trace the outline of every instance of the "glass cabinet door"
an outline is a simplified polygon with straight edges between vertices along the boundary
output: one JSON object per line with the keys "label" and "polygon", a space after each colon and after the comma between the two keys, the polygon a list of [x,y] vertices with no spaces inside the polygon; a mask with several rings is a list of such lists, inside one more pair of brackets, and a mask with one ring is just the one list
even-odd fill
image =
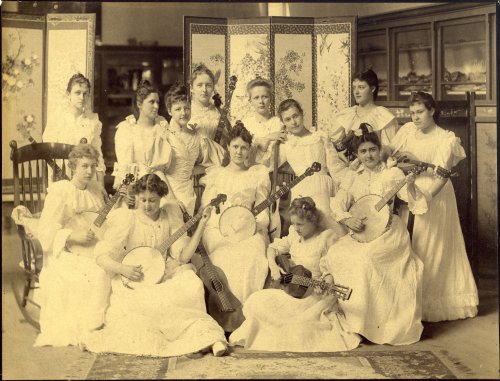
{"label": "glass cabinet door", "polygon": [[432,94],[432,41],[430,25],[424,25],[413,28],[410,30],[393,30],[394,45],[396,50],[395,69],[395,90],[396,100],[406,100],[413,91],[424,91]]}
{"label": "glass cabinet door", "polygon": [[360,33],[358,37],[358,56],[357,71],[360,72],[371,68],[377,75],[379,82],[378,100],[387,100],[388,90],[388,67],[387,40],[385,30],[366,33]]}
{"label": "glass cabinet door", "polygon": [[441,95],[442,99],[463,99],[466,91],[476,91],[476,99],[486,99],[487,88],[486,24],[484,18],[471,18],[468,22],[462,19],[460,22],[453,20],[453,23],[443,23],[439,26],[442,39],[442,43],[441,52],[442,62],[440,70],[441,76]]}

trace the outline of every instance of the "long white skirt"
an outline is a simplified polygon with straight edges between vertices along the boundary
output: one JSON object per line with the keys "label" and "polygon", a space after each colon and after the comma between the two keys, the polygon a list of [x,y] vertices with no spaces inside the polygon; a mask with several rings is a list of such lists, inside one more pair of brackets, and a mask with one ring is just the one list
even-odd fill
{"label": "long white skirt", "polygon": [[312,294],[303,299],[297,299],[290,296],[281,290],[273,289],[266,289],[252,294],[243,307],[243,312],[246,319],[240,327],[232,333],[229,339],[231,345],[240,345],[252,350],[304,352],[329,352],[350,350],[357,347],[361,340],[360,336],[345,330],[345,320],[338,306],[337,300],[332,296],[323,296]]}
{"label": "long white skirt", "polygon": [[205,306],[203,284],[188,265],[184,270],[177,271],[173,277],[159,284],[134,290],[124,287],[119,276],[113,277],[112,286],[111,303],[107,313],[104,328],[90,333],[85,339],[85,347],[92,352],[109,352],[162,357],[178,356],[195,352],[207,348],[219,341],[225,342],[224,330],[206,313]]}
{"label": "long white skirt", "polygon": [[351,287],[353,291],[349,300],[339,301],[341,309],[345,312],[348,329],[365,337],[374,343],[400,345],[413,343],[419,340],[423,327],[421,323],[422,291],[422,276],[423,264],[411,249],[408,231],[399,218],[394,215],[390,229],[378,238],[368,243],[357,242],[349,235],[342,237],[330,248],[327,255],[323,258],[336,283]]}

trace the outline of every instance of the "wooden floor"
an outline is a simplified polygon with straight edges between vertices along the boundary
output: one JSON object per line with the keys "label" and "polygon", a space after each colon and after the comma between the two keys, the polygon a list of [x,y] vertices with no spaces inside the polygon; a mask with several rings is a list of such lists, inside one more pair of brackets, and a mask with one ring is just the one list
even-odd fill
{"label": "wooden floor", "polygon": [[[498,278],[495,264],[484,264],[484,268],[480,271],[481,277],[479,282],[480,296],[479,316],[473,319],[426,324],[421,342],[412,345],[396,347],[366,343],[354,351],[369,351],[430,350],[459,378],[480,378],[499,379],[499,330],[498,307]],[[12,294],[10,281],[19,282],[21,273],[19,266],[19,241],[14,230],[3,225],[2,232],[2,319],[2,379],[68,379],[85,378],[95,359],[94,355],[74,347],[54,348],[50,347],[36,348],[32,346],[37,332],[23,320]],[[209,359],[202,362],[208,366],[216,366],[216,358]],[[349,377],[356,378],[354,374]]]}

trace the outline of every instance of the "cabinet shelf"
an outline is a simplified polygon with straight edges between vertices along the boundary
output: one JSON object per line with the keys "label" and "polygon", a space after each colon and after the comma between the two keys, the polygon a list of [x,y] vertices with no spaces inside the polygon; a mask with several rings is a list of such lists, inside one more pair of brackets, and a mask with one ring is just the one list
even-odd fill
{"label": "cabinet shelf", "polygon": [[398,51],[399,53],[413,51],[422,51],[431,50],[431,46],[424,46],[422,47],[411,47],[399,48]]}
{"label": "cabinet shelf", "polygon": [[474,46],[481,45],[485,45],[486,41],[484,40],[478,40],[476,41],[467,41],[461,42],[445,43],[443,44],[444,48],[449,48],[447,47],[453,48],[457,47]]}
{"label": "cabinet shelf", "polygon": [[382,55],[387,54],[387,51],[385,50],[372,50],[368,51],[362,51],[358,52],[359,57],[360,56],[377,55]]}

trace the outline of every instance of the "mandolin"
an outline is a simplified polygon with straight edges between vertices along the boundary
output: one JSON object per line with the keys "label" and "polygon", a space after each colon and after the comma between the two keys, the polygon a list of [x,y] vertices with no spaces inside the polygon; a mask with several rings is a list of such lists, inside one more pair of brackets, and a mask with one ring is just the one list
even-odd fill
{"label": "mandolin", "polygon": [[424,162],[413,158],[411,154],[407,153],[404,153],[397,157],[397,166],[406,173],[407,173],[412,169],[416,167],[420,168],[424,171],[430,168],[430,169],[434,170],[435,175],[440,178],[444,178],[457,177],[458,173],[454,172],[433,164]]}
{"label": "mandolin", "polygon": [[304,179],[321,170],[321,164],[315,161],[302,175],[298,176],[287,185],[281,187],[270,195],[267,199],[255,207],[251,210],[241,205],[235,205],[228,208],[222,213],[219,222],[219,228],[222,235],[230,241],[235,243],[240,242],[254,235],[257,230],[255,216],[271,206],[277,200],[287,193],[292,188]]}
{"label": "mandolin", "polygon": [[[104,238],[104,234],[106,230],[106,226],[104,226],[107,216],[120,197],[119,189],[106,203],[98,212],[93,212],[87,211],[77,214],[69,220],[65,227],[74,231],[85,231],[91,228],[97,239],[90,243],[85,245],[79,244],[68,244],[67,249],[71,252],[77,255],[92,258],[94,254],[94,250],[96,243]],[[126,187],[133,182],[135,178],[132,174],[127,174],[120,188]]]}
{"label": "mandolin", "polygon": [[[122,284],[129,289],[134,289],[155,284],[160,283],[164,276],[170,265],[175,266],[174,262],[168,260],[168,250],[172,244],[185,234],[189,230],[202,218],[204,208],[200,208],[200,210],[188,221],[162,243],[158,249],[146,246],[141,246],[134,248],[127,252],[122,261],[123,264],[127,265],[136,266],[141,265],[144,276],[141,280],[137,281],[131,280],[124,276],[121,276]],[[216,207],[221,203],[225,202],[227,198],[225,194],[220,194],[208,204]]]}
{"label": "mandolin", "polygon": [[280,279],[281,288],[290,295],[296,298],[302,298],[309,287],[318,287],[329,294],[333,294],[338,298],[342,300],[349,300],[352,292],[351,288],[336,284],[331,284],[324,281],[312,279],[312,275],[311,271],[301,265],[292,265],[289,254],[282,254],[277,256],[276,257],[276,262],[286,273]]}
{"label": "mandolin", "polygon": [[237,77],[233,75],[229,79],[229,83],[228,88],[229,90],[227,99],[225,105],[221,109],[222,101],[220,96],[217,92],[213,97],[215,107],[217,108],[220,114],[219,122],[215,132],[214,141],[220,144],[223,134],[223,130],[226,129],[229,133],[232,129],[231,125],[228,119],[228,115],[232,97],[232,95],[236,87]]}

